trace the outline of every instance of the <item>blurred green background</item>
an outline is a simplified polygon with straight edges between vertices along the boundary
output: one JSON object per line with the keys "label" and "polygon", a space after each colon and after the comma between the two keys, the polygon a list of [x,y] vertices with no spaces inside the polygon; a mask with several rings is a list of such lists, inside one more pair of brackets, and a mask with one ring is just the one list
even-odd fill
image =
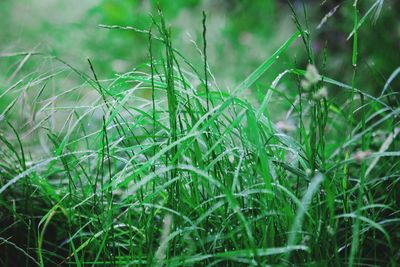
{"label": "blurred green background", "polygon": [[[202,10],[207,12],[207,35],[209,62],[211,70],[222,89],[229,89],[242,80],[266,58],[274,52],[295,30],[291,12],[286,0],[100,0],[74,0],[64,1],[42,0],[0,0],[0,54],[24,51],[38,51],[59,57],[78,69],[89,73],[87,58],[92,60],[101,79],[112,78],[114,74],[126,72],[143,63],[148,62],[148,38],[145,34],[100,28],[98,24],[132,26],[141,29],[148,29],[151,23],[150,14],[157,14],[157,4],[163,11],[167,21],[172,27],[174,46],[179,50],[196,66],[201,66],[202,60],[195,44],[202,48]],[[387,78],[400,65],[400,22],[397,17],[400,13],[400,1],[386,0],[383,5],[379,17],[374,21],[374,12],[369,15],[360,29],[359,58],[360,65],[357,86],[371,92],[380,92]],[[353,26],[353,1],[319,1],[305,1],[308,14],[308,21],[314,42],[313,47],[321,70],[326,46],[327,60],[324,70],[328,76],[344,82],[349,82],[352,74],[351,58],[352,40],[345,41]],[[257,102],[277,75],[286,69],[295,66],[305,69],[305,52],[299,41],[276,66],[264,76],[257,91],[253,91],[251,95]],[[0,92],[15,82],[14,74],[24,57],[14,58],[0,57]],[[43,69],[49,68],[49,62],[29,59],[18,71],[19,77],[38,71],[38,65]],[[377,1],[375,0],[359,1],[360,19]],[[303,11],[301,1],[292,1],[297,12],[302,16]],[[323,18],[336,7],[336,11],[321,27],[317,28]],[[290,87],[291,83],[283,81],[283,86]]]}

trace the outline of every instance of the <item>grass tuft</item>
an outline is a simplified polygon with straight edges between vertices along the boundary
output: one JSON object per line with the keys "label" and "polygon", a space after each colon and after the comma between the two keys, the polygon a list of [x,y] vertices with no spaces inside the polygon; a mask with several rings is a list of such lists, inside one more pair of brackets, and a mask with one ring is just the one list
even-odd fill
{"label": "grass tuft", "polygon": [[[34,57],[50,60],[55,70],[19,79],[19,65],[12,76],[11,85],[0,93],[0,99],[6,96],[11,101],[1,113],[0,163],[0,266],[41,266],[154,266],[217,265],[228,266],[303,265],[356,266],[395,265],[400,260],[398,227],[400,223],[398,193],[400,182],[399,107],[392,103],[399,95],[389,87],[400,71],[395,70],[377,97],[357,88],[356,78],[363,73],[358,67],[358,31],[365,19],[374,9],[378,15],[382,1],[377,1],[362,19],[358,20],[358,7],[354,1],[353,50],[349,57],[354,68],[353,78],[350,84],[330,78],[324,66],[330,63],[325,50],[324,63],[321,67],[312,48],[312,37],[305,6],[301,18],[294,6],[290,5],[297,30],[268,58],[231,91],[218,90],[208,65],[206,15],[203,11],[203,46],[201,71],[177,50],[172,42],[173,29],[168,26],[161,11],[153,18],[148,32],[131,27],[101,26],[113,30],[128,30],[148,37],[148,63],[108,80],[102,80],[95,70],[96,66],[88,59],[90,76],[55,57],[49,59],[42,53],[18,53],[7,55],[12,58],[22,58],[23,65]],[[292,47],[297,44],[301,36],[307,67],[294,64],[282,72],[271,82],[264,84],[259,79],[268,71],[283,64],[281,58],[290,55]],[[250,101],[245,93],[260,84],[268,89],[260,104]],[[73,74],[82,84],[68,89],[54,89],[51,82],[62,81]],[[276,122],[272,100],[288,108],[285,121]],[[283,93],[278,85],[289,80],[297,86]],[[339,91],[346,100],[342,100],[333,91]]]}

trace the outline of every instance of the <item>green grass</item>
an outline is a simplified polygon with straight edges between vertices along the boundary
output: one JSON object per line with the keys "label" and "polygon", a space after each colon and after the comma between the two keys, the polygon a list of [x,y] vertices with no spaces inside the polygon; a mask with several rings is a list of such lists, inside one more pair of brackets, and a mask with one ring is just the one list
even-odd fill
{"label": "green grass", "polygon": [[[389,87],[394,75],[376,97],[357,87],[356,77],[363,75],[358,69],[358,30],[365,19],[358,20],[356,4],[354,8],[353,51],[349,56],[354,67],[353,79],[348,83],[330,78],[324,70],[329,61],[325,55],[322,64],[317,66],[311,45],[312,29],[293,11],[297,31],[239,85],[230,91],[219,88],[207,62],[207,20],[203,13],[203,47],[198,50],[205,66],[198,70],[175,47],[162,13],[152,18],[153,23],[149,31],[113,26],[114,30],[129,30],[149,37],[148,62],[127,73],[103,81],[96,72],[96,67],[89,58],[87,71],[79,71],[60,59],[37,53],[17,53],[4,56],[18,60],[31,57],[51,64],[52,69],[23,76],[14,85],[3,90],[0,97],[9,99],[7,107],[1,112],[0,161],[0,265],[5,266],[154,266],[249,266],[282,265],[305,266],[395,266],[400,261],[399,208],[398,196],[400,181],[399,113],[398,94]],[[289,56],[293,46],[304,44],[308,67],[294,65],[283,72],[270,84],[262,84],[268,90],[259,105],[247,99],[246,92],[257,85],[262,75],[281,63],[282,56]],[[276,103],[289,108],[286,122],[276,122],[269,106]],[[72,75],[82,80],[79,86],[55,89]],[[288,79],[298,86],[287,93],[280,91],[279,84]],[[163,54],[155,54],[161,47]]]}

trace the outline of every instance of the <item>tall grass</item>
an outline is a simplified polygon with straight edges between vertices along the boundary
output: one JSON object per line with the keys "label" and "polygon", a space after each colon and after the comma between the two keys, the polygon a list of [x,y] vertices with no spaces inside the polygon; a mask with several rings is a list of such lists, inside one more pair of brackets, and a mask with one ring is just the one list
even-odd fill
{"label": "tall grass", "polygon": [[[203,13],[203,49],[199,49],[205,65],[200,71],[174,47],[169,29],[161,13],[153,19],[150,31],[138,31],[134,28],[111,26],[115,30],[132,30],[149,36],[148,63],[110,80],[102,80],[89,58],[87,75],[57,58],[33,53],[19,53],[6,55],[13,58],[35,57],[54,63],[55,69],[39,75],[35,73],[22,78],[1,92],[0,99],[7,96],[11,101],[1,114],[0,157],[0,264],[4,266],[143,266],[175,266],[192,265],[207,266],[268,265],[365,266],[388,265],[395,266],[399,260],[399,155],[399,117],[398,94],[390,90],[390,80],[378,97],[358,89],[354,78],[349,84],[329,78],[322,66],[316,66],[309,26],[294,12],[297,31],[237,87],[230,91],[219,89],[207,63],[206,17]],[[258,105],[246,99],[244,92],[256,84],[261,76],[280,61],[281,56],[289,53],[294,43],[304,43],[308,66],[288,68],[270,84],[262,102]],[[290,104],[286,122],[273,122],[269,107],[272,99]],[[49,90],[54,79],[62,80],[75,74],[83,84],[69,89]],[[355,4],[353,63],[355,75],[363,75],[357,71],[357,30],[360,25]],[[278,85],[285,79],[295,80],[298,85],[290,94],[280,93]],[[345,102],[339,102],[332,91],[339,91],[348,98]],[[162,55],[155,54],[156,48],[163,48]],[[330,64],[326,56],[323,64]]]}

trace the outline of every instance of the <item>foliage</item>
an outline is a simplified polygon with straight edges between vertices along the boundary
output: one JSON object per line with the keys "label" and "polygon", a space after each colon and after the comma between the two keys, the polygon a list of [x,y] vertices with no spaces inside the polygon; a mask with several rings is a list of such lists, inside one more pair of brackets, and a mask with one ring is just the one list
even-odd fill
{"label": "foliage", "polygon": [[[342,50],[332,50],[348,62],[343,79],[335,79],[335,67],[330,66],[330,49],[315,50],[318,30],[308,22],[314,16],[296,2],[289,5],[293,18],[293,30],[262,63],[232,89],[222,88],[212,70],[209,35],[213,30],[208,23],[209,14],[204,13],[199,23],[199,41],[196,45],[198,56],[187,57],[176,43],[175,28],[168,25],[163,12],[157,10],[136,28],[123,24],[118,15],[130,16],[129,7],[140,2],[120,1],[104,1],[90,13],[104,15],[105,29],[112,38],[120,34],[139,41],[143,64],[105,79],[97,60],[86,59],[85,72],[53,54],[38,52],[3,53],[1,65],[8,66],[0,95],[0,266],[53,266],[62,265],[151,266],[216,265],[229,266],[302,265],[311,266],[372,265],[395,266],[400,259],[399,210],[398,192],[400,188],[399,97],[395,89],[398,69],[376,89],[359,87],[371,82],[362,58],[369,43],[364,17],[358,13],[367,7],[362,3],[342,3],[349,29],[353,34]],[[196,6],[200,1],[178,1],[167,8],[169,1],[161,1],[160,6],[166,8],[165,17],[175,13],[183,5]],[[378,57],[376,71],[389,60]],[[236,2],[254,9],[246,0]],[[259,3],[274,10],[274,4]],[[247,67],[234,65],[240,72]],[[218,63],[230,67],[222,58]]]}

